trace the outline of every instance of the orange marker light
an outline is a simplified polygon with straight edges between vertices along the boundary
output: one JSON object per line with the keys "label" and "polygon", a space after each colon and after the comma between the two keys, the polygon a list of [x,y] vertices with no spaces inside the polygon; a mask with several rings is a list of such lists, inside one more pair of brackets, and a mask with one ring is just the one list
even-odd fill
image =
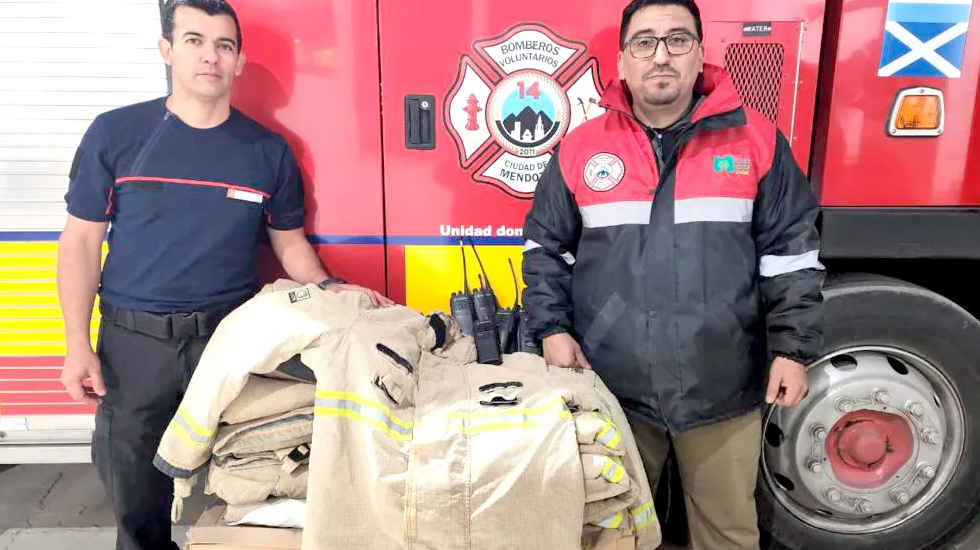
{"label": "orange marker light", "polygon": [[908,95],[901,99],[895,124],[897,129],[920,130],[931,130],[938,129],[940,124],[940,98],[935,95]]}
{"label": "orange marker light", "polygon": [[899,137],[937,137],[943,133],[945,116],[943,92],[938,89],[922,86],[902,89],[898,91],[894,100],[886,129],[890,136]]}

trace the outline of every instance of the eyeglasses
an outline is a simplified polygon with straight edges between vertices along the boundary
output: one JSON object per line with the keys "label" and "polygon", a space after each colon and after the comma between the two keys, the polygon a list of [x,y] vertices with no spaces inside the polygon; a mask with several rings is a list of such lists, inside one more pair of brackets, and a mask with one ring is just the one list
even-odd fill
{"label": "eyeglasses", "polygon": [[676,56],[684,55],[690,53],[698,41],[693,35],[685,32],[679,32],[660,37],[648,35],[633,38],[628,42],[628,46],[631,56],[637,59],[646,59],[655,55],[660,42],[663,42],[669,55]]}

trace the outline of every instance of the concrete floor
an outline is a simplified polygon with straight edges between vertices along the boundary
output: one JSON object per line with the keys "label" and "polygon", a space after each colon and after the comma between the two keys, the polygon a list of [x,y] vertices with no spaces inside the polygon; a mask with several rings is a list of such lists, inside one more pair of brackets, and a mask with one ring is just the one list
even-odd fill
{"label": "concrete floor", "polygon": [[[112,550],[115,539],[114,517],[93,465],[89,464],[37,464],[33,465],[0,465],[0,550]],[[207,497],[201,492],[202,482],[192,497],[186,501],[181,525],[174,528],[174,540],[183,546],[186,526],[195,522],[206,507],[215,501],[215,497]]]}
{"label": "concrete floor", "polygon": [[[89,528],[45,528],[11,529],[0,533],[0,550],[76,550],[80,548],[96,550],[113,550],[115,542],[115,527],[91,527]],[[183,547],[185,540],[186,527],[176,527],[174,531],[174,540]],[[84,544],[79,543],[84,540]]]}

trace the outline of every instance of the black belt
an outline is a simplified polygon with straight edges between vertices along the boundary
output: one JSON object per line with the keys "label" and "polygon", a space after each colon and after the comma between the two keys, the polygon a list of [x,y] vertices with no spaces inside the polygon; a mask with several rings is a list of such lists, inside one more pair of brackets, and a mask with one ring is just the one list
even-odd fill
{"label": "black belt", "polygon": [[131,331],[162,339],[201,337],[210,335],[224,317],[239,305],[238,303],[230,304],[195,312],[167,313],[154,313],[115,307],[103,301],[100,305],[100,309],[103,319]]}

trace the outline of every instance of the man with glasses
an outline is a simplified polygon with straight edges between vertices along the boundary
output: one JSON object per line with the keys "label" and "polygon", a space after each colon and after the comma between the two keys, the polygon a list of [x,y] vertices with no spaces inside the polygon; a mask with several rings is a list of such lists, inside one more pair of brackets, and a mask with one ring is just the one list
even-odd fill
{"label": "man with glasses", "polygon": [[525,221],[524,296],[531,330],[541,339],[547,363],[564,367],[595,368],[628,412],[650,480],[656,484],[671,445],[678,459],[693,547],[697,549],[757,549],[759,542],[754,496],[760,452],[762,401],[786,407],[796,405],[808,390],[804,366],[822,351],[822,266],[818,261],[817,204],[786,140],[767,118],[744,106],[724,69],[705,64],[700,15],[694,0],[634,0],[623,10],[618,61],[619,80],[606,90],[601,103],[607,111],[566,136],[539,180],[534,204]]}

